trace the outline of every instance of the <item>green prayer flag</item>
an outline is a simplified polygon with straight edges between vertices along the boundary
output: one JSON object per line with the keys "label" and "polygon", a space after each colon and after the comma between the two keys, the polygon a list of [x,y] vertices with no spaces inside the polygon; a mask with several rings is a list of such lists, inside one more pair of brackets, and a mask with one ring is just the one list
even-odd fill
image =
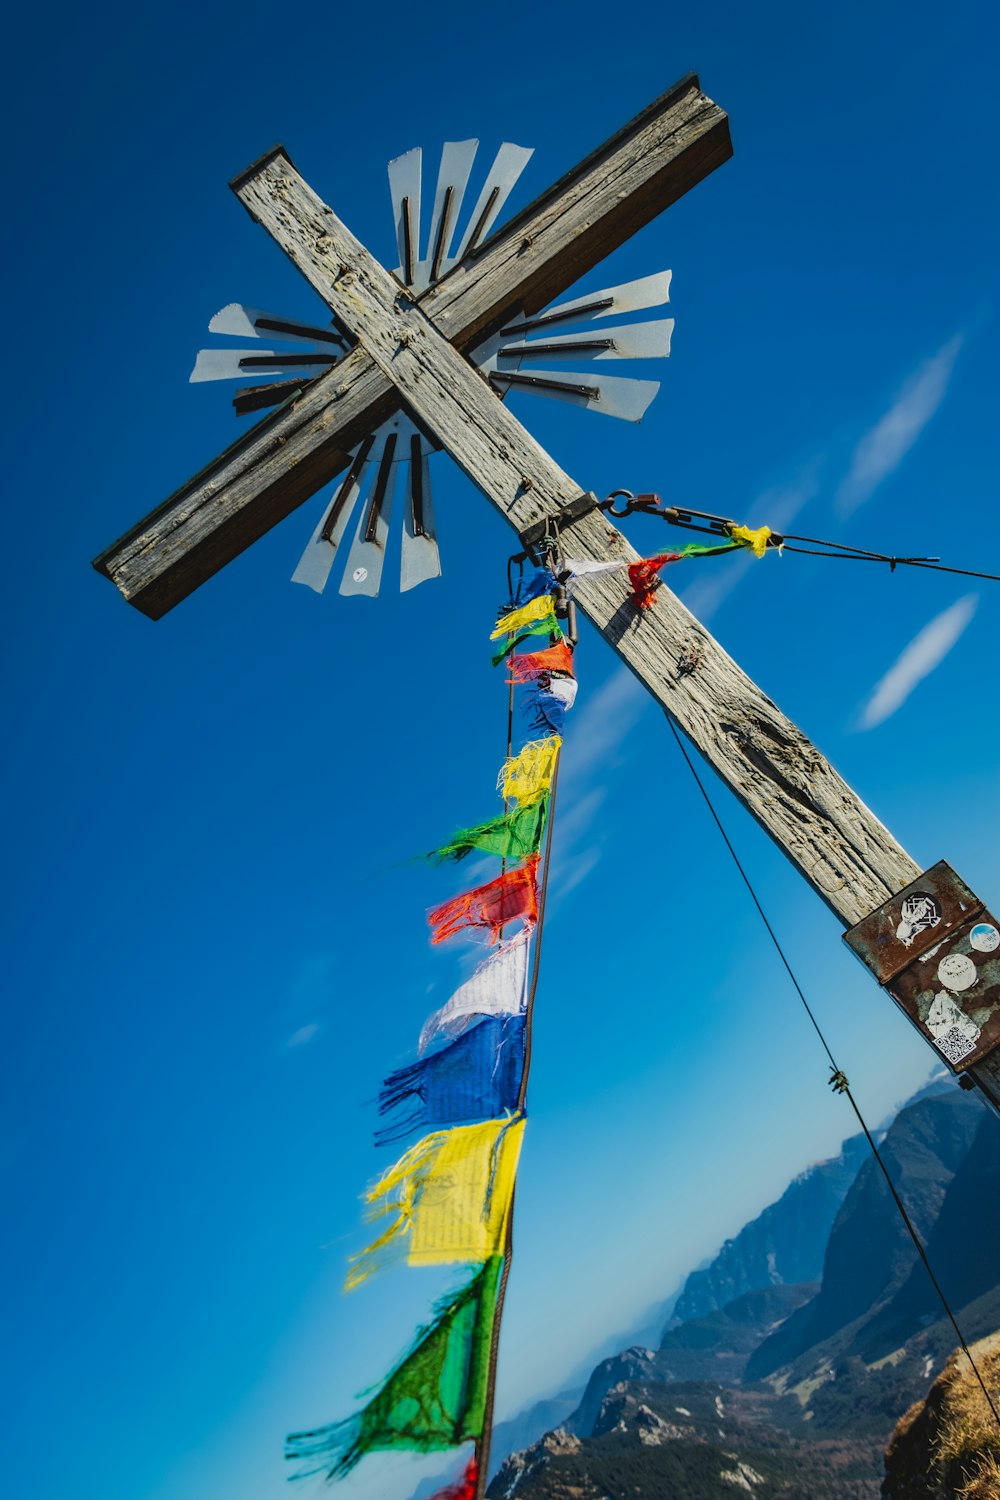
{"label": "green prayer flag", "polygon": [[492,656],[492,663],[495,667],[500,664],[508,654],[532,635],[548,635],[560,640],[564,638],[564,633],[557,617],[553,613],[524,625],[515,635],[508,637],[506,643],[497,649]]}
{"label": "green prayer flag", "polygon": [[518,805],[511,811],[469,828],[459,831],[446,843],[426,857],[438,863],[461,860],[474,850],[506,859],[519,860],[539,851],[547,811],[549,791],[545,790],[534,798]]}
{"label": "green prayer flag", "polygon": [[502,1256],[488,1258],[463,1289],[439,1304],[434,1322],[420,1333],[414,1347],[390,1375],[364,1409],[352,1418],[313,1431],[291,1434],[286,1441],[286,1458],[309,1463],[294,1477],[305,1477],[322,1472],[331,1480],[349,1472],[367,1452],[393,1450],[428,1452],[442,1451],[479,1438],[483,1430],[489,1358]]}

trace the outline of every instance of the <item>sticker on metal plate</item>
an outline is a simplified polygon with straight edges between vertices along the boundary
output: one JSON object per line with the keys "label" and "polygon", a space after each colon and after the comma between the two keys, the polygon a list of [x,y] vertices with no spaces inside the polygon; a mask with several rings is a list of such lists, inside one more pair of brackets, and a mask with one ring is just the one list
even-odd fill
{"label": "sticker on metal plate", "polygon": [[995,923],[988,913],[980,912],[895,976],[885,987],[951,1066],[959,1071],[977,1062],[1000,1043],[1000,946],[986,953],[972,941],[986,926],[995,929]]}
{"label": "sticker on metal plate", "polygon": [[946,862],[940,861],[844,934],[845,941],[884,985],[888,985],[896,974],[940,944],[949,933],[983,912],[983,903]]}

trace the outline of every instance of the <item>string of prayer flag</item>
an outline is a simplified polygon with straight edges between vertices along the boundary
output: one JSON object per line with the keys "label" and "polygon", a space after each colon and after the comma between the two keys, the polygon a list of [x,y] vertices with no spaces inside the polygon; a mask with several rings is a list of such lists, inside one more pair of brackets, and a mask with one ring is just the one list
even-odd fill
{"label": "string of prayer flag", "polygon": [[523,928],[516,937],[504,943],[477,967],[472,976],[457,989],[446,1004],[428,1018],[421,1032],[418,1047],[419,1055],[424,1055],[434,1042],[458,1037],[481,1016],[519,1016],[526,1008],[528,943],[529,931]]}
{"label": "string of prayer flag", "polygon": [[[342,1477],[367,1453],[382,1450],[441,1451],[471,1440],[477,1447],[460,1480],[440,1490],[434,1500],[475,1500],[486,1470],[492,1414],[493,1354],[501,1311],[516,1169],[525,1127],[524,1097],[531,1021],[527,957],[539,907],[539,869],[565,715],[577,697],[572,653],[556,614],[557,579],[548,567],[521,578],[490,636],[502,644],[493,656],[494,666],[509,658],[511,683],[526,686],[522,707],[539,736],[507,756],[497,781],[506,803],[504,812],[461,830],[425,857],[438,864],[461,861],[474,851],[505,861],[499,877],[437,905],[428,914],[433,945],[466,929],[486,929],[494,949],[421,1028],[417,1060],[390,1073],[380,1088],[378,1145],[422,1134],[366,1193],[366,1219],[381,1229],[375,1241],[351,1259],[345,1287],[356,1288],[392,1258],[420,1267],[466,1261],[477,1267],[467,1285],[438,1305],[433,1320],[359,1413],[345,1421],[288,1437],[286,1455],[306,1465],[302,1473]],[[520,653],[524,641],[547,635],[547,648]],[[512,923],[521,923],[512,938],[505,934]]]}
{"label": "string of prayer flag", "polygon": [[525,1057],[525,1015],[484,1017],[447,1046],[388,1076],[379,1094],[379,1113],[384,1115],[408,1103],[411,1111],[377,1132],[376,1141],[380,1145],[399,1140],[416,1129],[427,1130],[501,1117],[515,1112]]}
{"label": "string of prayer flag", "polygon": [[420,1331],[411,1352],[398,1364],[363,1410],[352,1418],[314,1430],[293,1434],[287,1440],[285,1457],[308,1464],[297,1477],[324,1473],[328,1480],[344,1476],[370,1451],[402,1450],[426,1453],[446,1450],[482,1435],[492,1330],[502,1260],[496,1256],[486,1259],[468,1284],[438,1306],[433,1324]]}
{"label": "string of prayer flag", "polygon": [[498,942],[503,928],[507,923],[517,920],[533,925],[537,918],[537,875],[539,856],[533,853],[521,865],[508,870],[495,880],[450,899],[428,912],[428,920],[432,930],[431,943],[438,944],[467,927],[484,927],[490,930],[490,943]]}
{"label": "string of prayer flag", "polygon": [[433,862],[459,861],[474,851],[496,855],[504,859],[519,860],[538,852],[544,827],[549,795],[547,787],[529,800],[519,803],[513,810],[458,832],[443,845],[428,856]]}
{"label": "string of prayer flag", "polygon": [[359,1285],[402,1249],[410,1265],[438,1265],[461,1261],[481,1261],[502,1252],[524,1122],[523,1115],[433,1132],[416,1143],[379,1179],[366,1195],[369,1223],[390,1217],[390,1224],[373,1243],[352,1260],[345,1286],[349,1290]]}

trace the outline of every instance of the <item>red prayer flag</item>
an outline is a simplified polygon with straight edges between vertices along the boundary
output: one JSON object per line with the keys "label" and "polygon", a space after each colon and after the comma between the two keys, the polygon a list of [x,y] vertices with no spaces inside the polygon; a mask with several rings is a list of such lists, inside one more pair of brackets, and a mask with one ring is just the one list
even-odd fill
{"label": "red prayer flag", "polygon": [[655,591],[660,570],[666,564],[680,559],[681,554],[676,552],[666,552],[647,559],[642,559],[628,566],[628,576],[633,592],[633,601],[638,609],[650,608],[655,602]]}
{"label": "red prayer flag", "polygon": [[462,1480],[436,1493],[431,1500],[475,1500],[475,1496],[478,1477],[478,1465],[474,1456],[469,1462],[464,1473]]}
{"label": "red prayer flag", "polygon": [[555,671],[573,675],[572,658],[572,649],[564,641],[537,652],[525,653],[511,658],[509,663],[511,670],[511,680],[516,683],[522,683],[538,677],[542,673]]}
{"label": "red prayer flag", "polygon": [[492,942],[498,941],[505,924],[520,919],[532,924],[537,920],[537,873],[540,855],[534,854],[521,865],[509,870],[493,881],[449,900],[428,913],[428,921],[432,928],[431,942],[437,944],[467,926],[489,927]]}

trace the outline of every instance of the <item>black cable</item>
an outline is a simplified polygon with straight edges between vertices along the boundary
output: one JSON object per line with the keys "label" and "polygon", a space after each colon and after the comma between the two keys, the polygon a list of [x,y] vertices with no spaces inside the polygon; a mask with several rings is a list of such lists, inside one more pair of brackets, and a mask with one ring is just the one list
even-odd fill
{"label": "black cable", "polygon": [[968,1346],[949,1302],[930,1264],[927,1254],[909,1215],[893,1183],[885,1163],[851,1090],[846,1076],[838,1067],[821,1028],[758,898],[753,885],[731,843],[709,795],[689,755],[671,715],[664,712],[676,742],[748,891],[830,1062],[832,1071],[831,1085],[848,1099],[883,1176],[904,1225],[913,1243],[974,1373],[999,1431],[1000,1415]]}
{"label": "black cable", "polygon": [[893,571],[897,565],[912,566],[964,576],[1000,582],[1000,576],[946,565],[930,559],[908,558],[868,552],[861,549],[847,549],[835,543],[822,543],[823,547],[839,547],[837,552],[790,545],[787,539],[780,545],[790,552],[824,557],[840,560],[853,560],[867,562],[888,563]]}

